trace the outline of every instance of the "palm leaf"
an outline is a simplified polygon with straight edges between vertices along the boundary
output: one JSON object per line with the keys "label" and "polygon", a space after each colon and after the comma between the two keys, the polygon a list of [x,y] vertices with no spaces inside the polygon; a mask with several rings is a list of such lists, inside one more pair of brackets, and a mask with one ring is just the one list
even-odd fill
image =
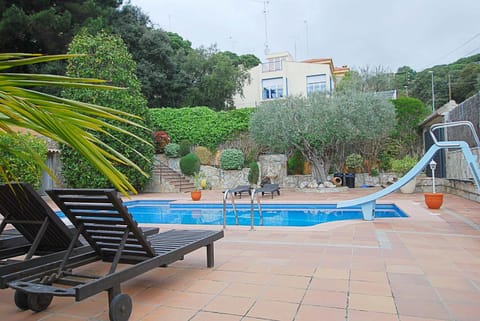
{"label": "palm leaf", "polygon": [[[12,133],[14,127],[20,127],[32,130],[61,143],[69,145],[80,153],[96,168],[107,177],[118,190],[127,195],[129,191],[136,192],[135,188],[130,184],[127,177],[115,168],[114,164],[122,164],[133,167],[144,175],[149,176],[134,163],[99,139],[97,133],[101,133],[116,138],[112,133],[120,133],[129,135],[146,144],[150,143],[131,133],[106,121],[112,120],[147,129],[134,121],[140,117],[125,112],[110,108],[66,99],[32,90],[24,87],[51,86],[86,88],[94,88],[104,90],[122,90],[121,88],[105,85],[103,80],[84,78],[78,78],[52,75],[0,73],[0,130],[6,133]],[[0,70],[37,63],[71,58],[79,55],[62,55],[44,56],[33,54],[22,54],[0,53]],[[32,157],[36,162],[41,162],[37,154]],[[18,156],[28,157],[28,153],[24,154],[19,153]],[[46,169],[45,164],[39,164],[42,168]],[[0,174],[5,172],[0,168]]]}

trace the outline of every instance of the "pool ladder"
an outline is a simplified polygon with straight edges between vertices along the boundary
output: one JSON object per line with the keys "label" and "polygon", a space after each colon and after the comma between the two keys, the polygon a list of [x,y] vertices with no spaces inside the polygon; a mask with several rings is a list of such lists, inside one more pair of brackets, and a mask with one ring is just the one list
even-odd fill
{"label": "pool ladder", "polygon": [[[254,200],[256,195],[257,204],[260,218],[260,225],[263,225],[263,217],[261,205],[259,195],[255,189],[252,189],[250,196],[250,203],[251,217],[250,230],[254,230]],[[231,202],[235,217],[235,223],[237,226],[239,222],[234,199],[234,193],[228,189],[224,192],[223,201],[223,228],[226,229],[226,213],[227,201],[229,194],[231,197]]]}

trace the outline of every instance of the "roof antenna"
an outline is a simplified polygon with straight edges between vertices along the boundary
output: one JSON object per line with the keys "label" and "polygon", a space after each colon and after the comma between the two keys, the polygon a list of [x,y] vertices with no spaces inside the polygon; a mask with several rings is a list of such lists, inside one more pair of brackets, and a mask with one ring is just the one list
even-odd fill
{"label": "roof antenna", "polygon": [[264,9],[263,8],[264,18],[264,30],[265,34],[264,53],[266,55],[268,55],[270,51],[268,44],[268,39],[267,20],[267,13],[268,13],[267,9],[267,5],[268,5],[270,1],[264,0],[266,1],[256,0],[251,0],[253,1],[261,3],[263,3]]}

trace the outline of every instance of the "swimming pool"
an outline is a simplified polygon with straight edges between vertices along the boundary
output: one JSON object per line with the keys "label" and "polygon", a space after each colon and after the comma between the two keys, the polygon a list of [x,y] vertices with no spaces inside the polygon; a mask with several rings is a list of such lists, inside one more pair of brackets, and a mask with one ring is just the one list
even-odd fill
{"label": "swimming pool", "polygon": [[[223,204],[203,203],[196,204],[188,203],[181,203],[165,200],[139,200],[124,202],[130,212],[139,223],[171,224],[192,224],[223,225]],[[357,219],[364,219],[360,207],[337,209],[335,204],[262,204],[263,226],[294,226],[299,227],[311,226],[327,222]],[[405,213],[394,204],[376,204],[375,216],[378,218],[407,217]],[[239,225],[250,225],[251,215],[251,204],[236,204],[235,206],[239,220]],[[231,205],[227,205],[227,225],[235,225],[235,218],[233,209]],[[255,204],[254,226],[260,225],[260,217],[257,206]]]}

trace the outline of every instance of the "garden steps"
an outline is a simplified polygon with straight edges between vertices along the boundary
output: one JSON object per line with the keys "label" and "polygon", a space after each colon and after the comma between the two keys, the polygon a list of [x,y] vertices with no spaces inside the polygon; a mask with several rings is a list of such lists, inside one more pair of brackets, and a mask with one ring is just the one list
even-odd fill
{"label": "garden steps", "polygon": [[194,184],[190,180],[186,179],[184,175],[174,170],[162,162],[157,160],[155,163],[153,170],[153,175],[160,177],[161,181],[166,181],[172,185],[175,186],[178,192],[188,192],[194,190]]}

